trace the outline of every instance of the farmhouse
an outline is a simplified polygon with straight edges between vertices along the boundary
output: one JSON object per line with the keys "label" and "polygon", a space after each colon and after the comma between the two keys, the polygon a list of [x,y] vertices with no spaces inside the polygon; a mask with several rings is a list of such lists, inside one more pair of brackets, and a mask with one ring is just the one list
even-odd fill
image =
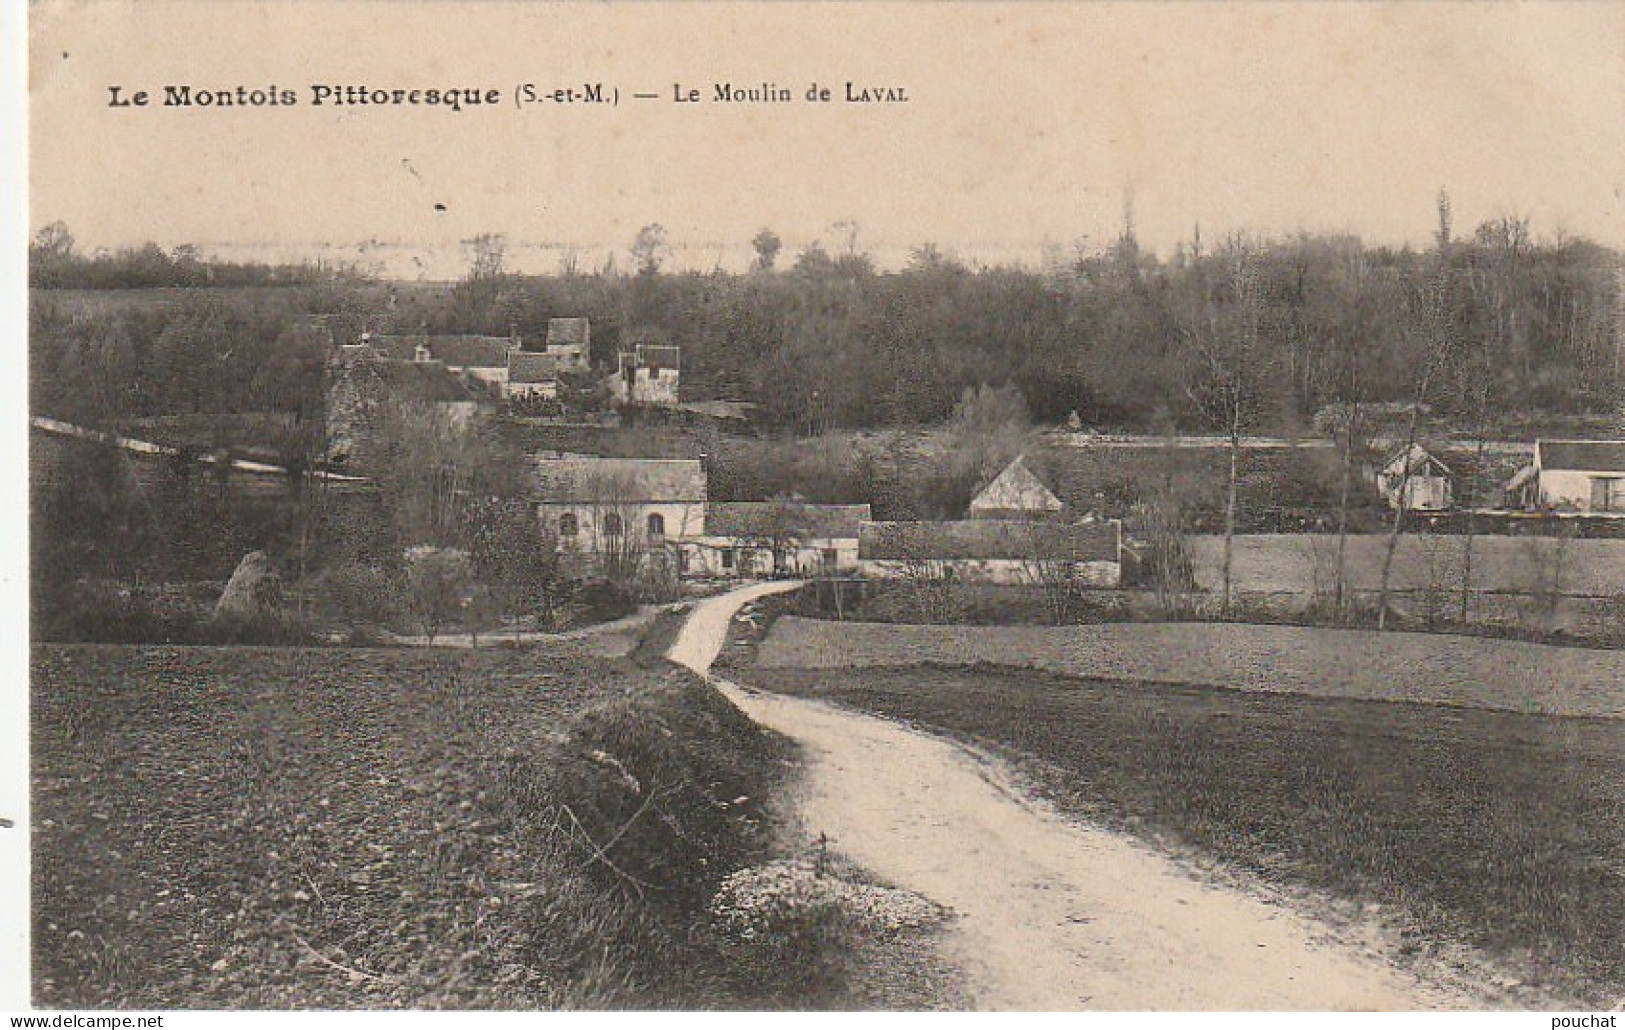
{"label": "farmhouse", "polygon": [[973,519],[942,522],[866,522],[860,527],[858,571],[876,578],[930,578],[1006,584],[1040,584],[1059,572],[1097,587],[1115,587],[1121,583],[1122,552],[1121,523],[1113,519],[1072,523],[1051,521]]}
{"label": "farmhouse", "polygon": [[1407,449],[1402,447],[1375,471],[1376,487],[1391,508],[1415,512],[1435,512],[1450,509],[1452,502],[1452,472],[1443,462],[1419,445],[1413,444]]}
{"label": "farmhouse", "polygon": [[784,575],[825,575],[853,570],[857,567],[860,526],[871,518],[869,504],[810,504],[796,499],[759,502],[712,502],[706,509],[703,534],[683,546],[682,568],[685,574],[704,577],[731,578],[768,573]]}
{"label": "farmhouse", "polygon": [[508,353],[508,363],[504,395],[510,399],[535,397],[553,399],[558,396],[561,360],[553,354],[515,350]]}
{"label": "farmhouse", "polygon": [[367,347],[378,357],[397,361],[438,362],[451,372],[500,387],[506,382],[508,353],[521,347],[517,332],[506,337],[465,334],[364,334],[360,337],[360,346]]}
{"label": "farmhouse", "polygon": [[630,351],[619,352],[617,371],[609,383],[613,395],[619,403],[631,405],[645,405],[676,408],[679,404],[680,348],[675,346],[639,343]]}
{"label": "farmhouse", "polygon": [[425,364],[438,363],[451,372],[496,387],[504,398],[557,397],[560,372],[588,369],[590,361],[590,322],[586,317],[550,318],[546,338],[541,351],[526,350],[516,329],[506,337],[469,334],[363,334],[357,347],[346,347],[339,350],[366,353],[387,360]]}
{"label": "farmhouse", "polygon": [[537,516],[545,532],[557,539],[560,552],[585,560],[596,559],[600,564],[631,563],[648,559],[662,564],[678,552],[678,544],[702,534],[705,526],[707,479],[699,460],[666,460],[569,456],[536,458],[533,469]]}
{"label": "farmhouse", "polygon": [[977,493],[968,506],[970,519],[1028,519],[1053,517],[1063,510],[1063,503],[1026,464],[1025,454],[1018,457]]}
{"label": "farmhouse", "polygon": [[1571,440],[1537,440],[1533,464],[1521,470],[1505,487],[1513,504],[1529,509],[1540,508],[1589,514],[1625,513],[1625,441]]}
{"label": "farmhouse", "polygon": [[563,368],[586,369],[590,362],[590,320],[584,317],[551,318],[548,323],[544,352],[555,358]]}

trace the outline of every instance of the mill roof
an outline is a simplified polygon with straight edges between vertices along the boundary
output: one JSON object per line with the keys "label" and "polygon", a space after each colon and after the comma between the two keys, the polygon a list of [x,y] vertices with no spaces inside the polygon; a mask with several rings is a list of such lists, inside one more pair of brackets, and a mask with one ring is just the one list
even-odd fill
{"label": "mill roof", "polygon": [[756,502],[713,502],[708,505],[705,520],[705,534],[713,536],[752,537],[792,536],[804,539],[858,538],[861,524],[871,519],[871,507],[867,504],[815,504],[791,501],[760,501]]}
{"label": "mill roof", "polygon": [[477,396],[440,361],[419,362],[392,360],[381,360],[373,364],[380,381],[396,395],[420,400],[431,403],[450,403],[478,400]]}
{"label": "mill roof", "polygon": [[534,459],[533,472],[538,496],[543,501],[560,503],[704,502],[706,498],[706,477],[701,461],[680,459],[605,458],[576,456],[559,458],[538,457]]}
{"label": "mill roof", "polygon": [[1625,441],[1569,440],[1539,440],[1536,445],[1538,466],[1547,470],[1604,472],[1625,474]]}
{"label": "mill roof", "polygon": [[559,378],[560,362],[558,356],[543,353],[520,351],[512,351],[508,355],[509,382],[522,384],[551,382]]}

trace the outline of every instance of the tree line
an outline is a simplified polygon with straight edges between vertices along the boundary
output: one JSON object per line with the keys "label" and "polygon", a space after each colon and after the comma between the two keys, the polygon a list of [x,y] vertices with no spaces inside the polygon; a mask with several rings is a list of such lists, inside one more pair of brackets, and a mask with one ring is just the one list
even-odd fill
{"label": "tree line", "polygon": [[[414,308],[411,318],[430,331],[542,334],[549,316],[586,315],[593,319],[596,356],[610,362],[616,348],[638,340],[682,346],[685,396],[755,401],[773,426],[809,432],[841,427],[929,424],[946,419],[966,388],[1013,385],[1039,420],[1058,421],[1075,411],[1086,424],[1129,429],[1213,427],[1213,354],[1200,341],[1239,318],[1250,319],[1249,359],[1271,372],[1247,410],[1243,429],[1291,430],[1331,403],[1413,400],[1419,375],[1441,334],[1451,336],[1474,368],[1470,389],[1436,392],[1432,406],[1463,417],[1480,408],[1580,413],[1606,411],[1617,403],[1621,381],[1619,253],[1568,235],[1537,241],[1525,219],[1498,218],[1457,239],[1451,231],[1448,198],[1442,195],[1434,246],[1423,250],[1368,246],[1352,236],[1300,236],[1274,240],[1233,236],[1207,247],[1197,233],[1167,258],[1142,249],[1130,233],[1104,249],[1043,267],[970,267],[929,244],[917,248],[907,268],[885,273],[854,247],[834,256],[815,243],[780,270],[778,236],[765,229],[753,242],[758,256],[750,273],[665,271],[663,230],[647,226],[629,249],[632,268],[583,272],[569,263],[553,276],[523,276],[503,271],[501,237],[480,237],[467,276],[442,301]],[[1431,303],[1436,329],[1419,333],[1418,314]]]}
{"label": "tree line", "polygon": [[[593,320],[594,358],[603,366],[635,341],[681,346],[685,398],[754,401],[770,425],[807,434],[834,428],[930,424],[946,420],[966,388],[1013,385],[1039,421],[1059,421],[1074,411],[1089,426],[1144,430],[1222,428],[1213,417],[1227,387],[1216,379],[1212,341],[1237,339],[1225,327],[1248,320],[1247,361],[1270,372],[1248,400],[1240,429],[1291,431],[1330,403],[1411,401],[1438,337],[1448,335],[1471,372],[1431,398],[1433,406],[1465,418],[1477,411],[1599,412],[1617,404],[1621,385],[1619,253],[1576,237],[1536,240],[1525,220],[1499,218],[1458,239],[1451,232],[1447,198],[1441,197],[1439,230],[1429,249],[1371,247],[1350,236],[1232,237],[1207,247],[1197,233],[1166,258],[1140,248],[1130,233],[1101,250],[1032,267],[972,267],[926,244],[901,271],[880,271],[854,244],[833,255],[815,243],[781,269],[779,238],[766,229],[753,241],[758,257],[749,273],[668,271],[664,229],[645,226],[629,249],[630,267],[584,270],[567,261],[555,275],[520,275],[505,270],[503,237],[491,234],[467,241],[469,273],[447,290],[390,289],[347,270],[306,269],[297,289],[256,294],[211,290],[169,306],[72,309],[41,288],[31,309],[31,354],[36,408],[134,414],[260,409],[301,410],[320,404],[319,360],[325,341],[372,331],[544,335],[549,317],[586,315]],[[80,258],[65,227],[39,232],[31,252],[31,282],[60,285],[104,258]],[[190,258],[173,263],[212,267],[215,284],[228,267]],[[313,333],[305,314],[320,314],[328,334]],[[1418,332],[1420,314],[1429,304],[1434,329]],[[260,265],[261,281],[288,281]]]}

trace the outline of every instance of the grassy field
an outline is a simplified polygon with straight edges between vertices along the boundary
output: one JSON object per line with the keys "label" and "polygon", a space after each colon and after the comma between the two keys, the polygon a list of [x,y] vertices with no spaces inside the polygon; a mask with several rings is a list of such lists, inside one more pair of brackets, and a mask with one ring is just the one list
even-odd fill
{"label": "grassy field", "polygon": [[765,667],[844,668],[929,664],[1018,666],[1111,680],[1182,683],[1270,693],[1293,693],[1381,701],[1413,701],[1551,715],[1625,717],[1625,651],[1552,646],[1516,641],[1427,634],[1220,623],[1129,623],[1074,626],[924,626],[829,621],[784,617],[775,621],[759,652]]}
{"label": "grassy field", "polygon": [[[1474,540],[1472,590],[1526,592],[1551,589],[1568,596],[1609,597],[1625,592],[1625,539],[1573,539],[1560,544],[1547,537],[1480,536]],[[1239,592],[1314,594],[1317,588],[1329,590],[1334,579],[1337,538],[1327,534],[1255,534],[1238,536],[1233,542],[1232,583]],[[1462,536],[1406,536],[1398,542],[1391,573],[1391,588],[1398,591],[1422,591],[1434,586],[1453,593],[1460,590],[1464,540]],[[1378,590],[1386,538],[1378,533],[1349,536],[1345,560],[1348,588],[1359,591]],[[1195,576],[1200,586],[1217,591],[1222,581],[1222,536],[1198,535],[1190,539]]]}
{"label": "grassy field", "polygon": [[781,981],[696,920],[723,874],[765,855],[770,837],[763,801],[782,769],[783,751],[698,680],[666,664],[600,660],[569,650],[456,652],[36,646],[32,655],[34,1001],[41,1007],[109,1008],[707,1006],[768,1004]]}
{"label": "grassy field", "polygon": [[1489,956],[1525,1004],[1614,1005],[1625,991],[1625,720],[1547,718],[1492,711],[1066,678],[1032,671],[927,667],[797,669],[777,667],[731,673],[772,690],[824,698],[991,745],[1015,757],[1037,789],[1065,812],[1139,835],[1194,859],[1333,900],[1332,919],[1378,919],[1400,939],[1402,953],[1449,962],[1452,945],[1467,944]]}

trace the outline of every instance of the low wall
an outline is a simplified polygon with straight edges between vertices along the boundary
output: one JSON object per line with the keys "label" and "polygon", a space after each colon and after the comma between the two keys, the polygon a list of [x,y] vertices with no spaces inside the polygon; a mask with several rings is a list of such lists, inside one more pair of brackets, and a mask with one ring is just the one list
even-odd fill
{"label": "low wall", "polygon": [[761,666],[827,668],[924,664],[995,664],[1105,679],[1166,682],[1238,689],[1388,701],[1411,701],[1551,715],[1625,718],[1625,651],[1559,647],[1515,641],[1442,635],[1238,624],[1186,623],[1135,623],[1058,627],[918,626],[814,620],[788,616],[778,619],[757,655]]}

